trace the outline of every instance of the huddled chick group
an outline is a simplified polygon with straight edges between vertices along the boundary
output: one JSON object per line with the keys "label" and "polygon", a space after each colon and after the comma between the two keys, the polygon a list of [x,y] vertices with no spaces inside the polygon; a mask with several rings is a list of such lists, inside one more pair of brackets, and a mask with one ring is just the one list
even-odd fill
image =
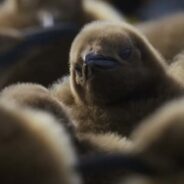
{"label": "huddled chick group", "polygon": [[[17,83],[3,88],[0,93],[0,183],[5,184],[107,184],[169,184],[173,183],[180,184],[184,183],[184,151],[183,147],[184,137],[184,93],[183,76],[184,66],[183,38],[177,39],[182,33],[183,15],[181,14],[160,20],[167,25],[169,20],[175,24],[177,19],[178,28],[169,27],[165,35],[158,40],[158,29],[163,23],[154,23],[133,26],[123,20],[118,13],[114,15],[116,21],[108,20],[95,21],[84,26],[73,41],[71,47],[69,57],[69,74],[55,81],[48,87],[34,83]],[[16,17],[19,22],[22,27],[32,24],[38,24],[38,17],[44,18],[47,5],[43,12],[41,8],[42,1],[38,4],[31,4],[40,10],[34,15],[36,19],[30,19],[29,24],[22,24],[20,18]],[[9,3],[16,1],[7,0],[7,5],[11,4],[11,8],[15,8],[15,4]],[[176,34],[176,40],[170,36]],[[2,11],[4,17],[8,15]],[[173,46],[173,53],[169,50]],[[169,60],[177,55],[173,60]],[[19,1],[20,4],[25,1]],[[10,21],[8,26],[12,25]]]}

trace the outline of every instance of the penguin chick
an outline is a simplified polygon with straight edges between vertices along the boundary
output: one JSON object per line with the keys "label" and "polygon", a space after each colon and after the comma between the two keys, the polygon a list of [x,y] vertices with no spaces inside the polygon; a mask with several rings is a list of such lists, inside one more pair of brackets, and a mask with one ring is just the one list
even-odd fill
{"label": "penguin chick", "polygon": [[81,184],[80,179],[75,169],[74,168],[76,164],[76,157],[70,139],[63,126],[61,126],[55,118],[48,113],[23,107],[16,105],[5,100],[1,100],[0,105],[0,158],[1,162],[0,167],[0,183],[17,184],[24,184],[22,183],[33,184]]}
{"label": "penguin chick", "polygon": [[138,176],[130,176],[127,180],[126,184],[151,184],[155,183],[160,184],[172,184],[170,183],[182,184],[184,181],[184,128],[184,99],[178,99],[171,102],[159,109],[150,117],[142,122],[141,126],[133,133],[132,140],[134,143],[133,149],[131,150],[132,154],[137,156],[148,163],[153,167],[157,174],[150,177]]}
{"label": "penguin chick", "polygon": [[183,95],[184,90],[182,86],[171,77],[166,71],[167,67],[165,63],[158,53],[150,44],[143,35],[142,35],[133,27],[124,23],[114,23],[99,21],[90,24],[84,27],[72,44],[70,55],[70,73],[69,80],[65,79],[63,83],[60,81],[53,85],[51,92],[61,101],[66,105],[70,115],[76,122],[78,131],[83,132],[114,132],[124,136],[129,135],[142,119],[154,112],[156,108],[168,101],[179,96]]}
{"label": "penguin chick", "polygon": [[184,46],[184,13],[181,12],[173,15],[167,16],[157,20],[145,22],[145,23],[138,24],[137,27],[148,39],[151,43],[166,59],[168,63],[171,63],[174,57],[183,50]]}

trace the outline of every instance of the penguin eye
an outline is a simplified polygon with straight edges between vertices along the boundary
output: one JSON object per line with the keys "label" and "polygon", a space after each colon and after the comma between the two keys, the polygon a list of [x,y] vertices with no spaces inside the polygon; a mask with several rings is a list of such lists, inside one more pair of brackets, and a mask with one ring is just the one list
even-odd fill
{"label": "penguin eye", "polygon": [[121,50],[119,54],[122,59],[125,60],[129,59],[130,58],[132,53],[132,49],[130,48],[125,48]]}
{"label": "penguin eye", "polygon": [[75,70],[78,75],[81,76],[82,76],[82,66],[80,64],[76,64],[75,66]]}

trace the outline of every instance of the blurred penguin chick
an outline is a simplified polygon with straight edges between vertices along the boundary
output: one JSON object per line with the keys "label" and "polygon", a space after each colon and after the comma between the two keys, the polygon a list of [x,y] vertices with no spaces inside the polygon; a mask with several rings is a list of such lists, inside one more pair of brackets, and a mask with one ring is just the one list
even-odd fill
{"label": "blurred penguin chick", "polygon": [[46,27],[49,26],[53,26],[55,18],[56,19],[60,19],[64,21],[68,21],[72,19],[76,20],[76,17],[80,17],[81,8],[81,4],[80,0],[52,0],[54,1],[44,0],[5,0],[1,7],[0,16],[0,27],[9,27],[18,29],[27,28],[38,26],[42,26]]}
{"label": "blurred penguin chick", "polygon": [[5,0],[4,4],[1,6],[0,17],[0,27],[10,27],[19,29],[37,26],[41,26],[46,27],[52,26],[56,23],[63,22],[73,22],[79,25],[82,25],[88,22],[95,20],[108,20],[119,21],[124,20],[122,15],[114,8],[110,4],[96,0],[51,0],[53,1],[47,0]]}
{"label": "blurred penguin chick", "polygon": [[17,184],[21,184],[25,183],[30,184],[81,184],[80,177],[79,177],[75,168],[77,161],[70,138],[64,128],[53,116],[48,113],[19,106],[1,99],[0,104],[0,158],[1,162],[0,169],[0,183]]}
{"label": "blurred penguin chick", "polygon": [[70,115],[76,122],[77,129],[82,132],[114,132],[123,135],[129,135],[142,119],[154,112],[156,108],[168,101],[179,96],[183,95],[184,90],[182,85],[180,84],[167,73],[167,67],[164,61],[143,35],[142,35],[133,27],[124,23],[114,23],[99,21],[90,24],[84,27],[72,44],[70,55],[70,76],[62,81],[56,82],[50,90],[67,108]]}
{"label": "blurred penguin chick", "polygon": [[28,83],[21,83],[17,84],[11,85],[5,88],[1,91],[0,96],[1,99],[5,99],[9,101],[13,101],[15,103],[20,105],[24,107],[28,107],[32,108],[37,109],[51,113],[57,118],[62,120],[62,123],[68,123],[69,121],[69,119],[65,112],[65,108],[63,107],[62,103],[57,100],[56,98],[51,95],[48,89],[38,84]]}
{"label": "blurred penguin chick", "polygon": [[149,177],[147,176],[130,176],[127,180],[126,184],[155,184],[153,183],[162,184],[173,184],[171,183],[182,184],[184,181],[184,120],[184,99],[178,99],[165,105],[165,106],[157,110],[157,112],[152,115],[148,118],[142,122],[141,126],[133,133],[132,140],[134,143],[133,149],[131,150],[132,154],[137,156],[150,165],[154,170],[156,174]]}

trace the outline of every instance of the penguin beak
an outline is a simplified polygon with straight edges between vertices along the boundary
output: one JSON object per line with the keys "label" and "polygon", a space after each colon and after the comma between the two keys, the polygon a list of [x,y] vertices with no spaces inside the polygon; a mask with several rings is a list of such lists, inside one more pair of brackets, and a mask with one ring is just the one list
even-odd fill
{"label": "penguin beak", "polygon": [[93,54],[89,54],[85,56],[84,64],[93,69],[109,70],[111,70],[118,67],[120,64],[117,60],[111,57],[101,55]]}
{"label": "penguin beak", "polygon": [[109,71],[117,68],[120,64],[117,60],[111,57],[89,53],[91,54],[87,54],[84,60],[83,69],[83,77],[84,75],[85,79],[89,79],[90,78],[96,74],[97,71],[98,73],[102,71]]}

